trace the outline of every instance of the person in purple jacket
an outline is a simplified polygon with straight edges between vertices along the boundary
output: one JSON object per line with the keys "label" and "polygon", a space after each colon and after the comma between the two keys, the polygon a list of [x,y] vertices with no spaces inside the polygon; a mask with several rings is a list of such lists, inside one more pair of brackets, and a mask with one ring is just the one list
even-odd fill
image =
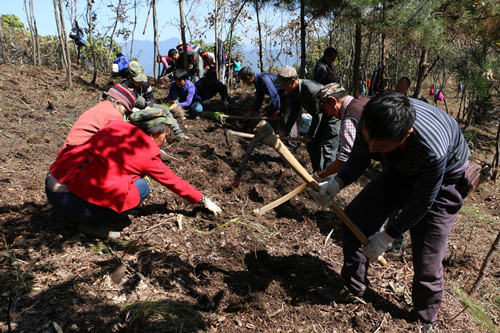
{"label": "person in purple jacket", "polygon": [[192,116],[197,116],[203,112],[203,107],[201,102],[201,98],[197,95],[196,90],[194,83],[188,80],[188,74],[186,70],[182,69],[178,69],[174,71],[173,76],[174,82],[172,82],[167,99],[172,104],[171,109],[178,109],[178,107],[185,109]]}

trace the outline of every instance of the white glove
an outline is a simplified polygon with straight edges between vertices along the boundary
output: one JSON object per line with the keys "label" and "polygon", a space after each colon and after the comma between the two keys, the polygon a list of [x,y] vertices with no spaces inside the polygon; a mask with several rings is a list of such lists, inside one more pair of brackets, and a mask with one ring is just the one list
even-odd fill
{"label": "white glove", "polygon": [[312,174],[311,172],[311,177],[316,181],[319,183],[320,182],[322,182],[323,178],[318,176],[318,173],[317,172],[313,172]]}
{"label": "white glove", "polygon": [[137,108],[142,110],[143,109],[146,107],[146,102],[144,98],[145,97],[139,96],[138,96],[136,100],[135,108],[136,106]]}
{"label": "white glove", "polygon": [[204,207],[214,213],[214,215],[217,215],[222,212],[221,208],[218,206],[211,200],[210,199],[203,196],[203,197],[201,201],[203,203]]}
{"label": "white glove", "polygon": [[378,261],[381,259],[384,253],[391,245],[394,240],[386,231],[381,231],[383,232],[378,232],[372,235],[368,238],[369,243],[363,247],[363,251],[368,258],[373,262]]}
{"label": "white glove", "polygon": [[311,188],[309,192],[318,205],[323,207],[327,207],[331,204],[334,197],[339,193],[340,189],[340,184],[335,180],[327,182],[323,182],[319,184],[320,188],[318,192],[317,192],[312,189]]}

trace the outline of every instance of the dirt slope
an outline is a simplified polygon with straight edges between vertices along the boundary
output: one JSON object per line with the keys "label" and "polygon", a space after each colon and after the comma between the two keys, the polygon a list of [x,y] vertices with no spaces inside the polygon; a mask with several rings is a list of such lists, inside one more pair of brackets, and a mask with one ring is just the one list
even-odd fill
{"label": "dirt slope", "polygon": [[[232,157],[226,144],[221,124],[208,118],[181,121],[181,126],[191,137],[191,141],[182,143],[170,142],[164,149],[172,156],[168,164],[172,170],[220,204],[225,213],[217,219],[202,207],[190,205],[153,181],[151,195],[138,209],[138,215],[122,223],[123,237],[116,241],[103,242],[80,235],[76,227],[57,217],[47,203],[44,191],[44,178],[72,124],[81,113],[97,103],[102,92],[118,81],[100,75],[97,87],[89,86],[91,75],[74,67],[74,89],[67,89],[64,72],[44,68],[0,66],[0,185],[0,220],[2,240],[0,244],[0,332],[8,332],[8,317],[13,332],[54,332],[54,322],[67,332],[418,332],[418,325],[409,321],[412,268],[410,250],[407,243],[402,256],[388,256],[390,263],[386,268],[375,264],[371,269],[372,290],[363,304],[342,303],[338,297],[343,286],[339,275],[342,261],[340,237],[340,222],[331,212],[318,210],[307,194],[302,194],[260,218],[251,212],[285,194],[301,183],[297,176],[283,163],[272,149],[261,146],[254,152],[238,189],[231,187],[234,174],[249,142],[244,139],[230,138]],[[468,198],[452,232],[445,267],[447,284],[439,325],[444,332],[488,332],[476,323],[458,300],[457,288],[469,289],[492,242],[499,230],[498,186],[486,183]],[[498,323],[500,262],[497,255],[475,300],[485,304],[485,311]],[[247,111],[253,93],[245,87],[230,90],[236,114]],[[365,185],[373,171],[339,195],[337,201],[342,207]],[[475,147],[491,150],[495,122],[480,131]],[[156,98],[166,97],[168,84],[164,83],[154,86]],[[295,156],[309,169],[308,155],[301,146]],[[492,156],[476,151],[473,162],[490,161]],[[218,100],[208,111],[218,111],[222,104]],[[57,110],[47,110],[48,98]],[[325,243],[326,237],[333,228],[332,237]],[[241,130],[241,125],[233,123],[234,128]]]}

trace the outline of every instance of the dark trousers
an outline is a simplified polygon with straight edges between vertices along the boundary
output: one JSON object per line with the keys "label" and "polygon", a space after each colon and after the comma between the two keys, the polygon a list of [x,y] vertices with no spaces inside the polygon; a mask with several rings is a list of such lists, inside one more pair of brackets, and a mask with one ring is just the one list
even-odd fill
{"label": "dark trousers", "polygon": [[311,142],[307,144],[307,150],[310,156],[312,167],[314,172],[321,171],[336,160],[336,156],[339,144],[340,121],[336,118],[324,114],[319,125],[315,135]]}
{"label": "dark trousers", "polygon": [[[74,194],[70,192],[54,192],[49,189],[46,182],[45,191],[49,202],[57,212],[62,217],[76,223],[85,222],[97,227],[106,225],[114,222],[118,220],[120,216],[117,212],[109,208],[101,206],[85,201]],[[146,181],[140,177],[135,182],[139,192],[141,202],[148,196],[150,188]]]}
{"label": "dark trousers", "polygon": [[[444,285],[444,277],[442,264],[447,248],[447,240],[462,204],[463,199],[456,189],[456,185],[443,185],[440,190],[431,208],[425,215],[410,231],[412,246],[414,273],[412,293],[414,309],[419,319],[424,322],[434,324],[438,323],[436,315],[441,305]],[[390,167],[385,169],[372,180],[354,199],[346,208],[345,212],[367,237],[377,232],[387,218],[395,209],[403,207],[413,190],[413,178],[400,174]],[[345,284],[349,290],[358,296],[362,296],[368,285],[367,272],[369,261],[363,253],[360,242],[343,224],[343,243],[344,263],[341,274]]]}

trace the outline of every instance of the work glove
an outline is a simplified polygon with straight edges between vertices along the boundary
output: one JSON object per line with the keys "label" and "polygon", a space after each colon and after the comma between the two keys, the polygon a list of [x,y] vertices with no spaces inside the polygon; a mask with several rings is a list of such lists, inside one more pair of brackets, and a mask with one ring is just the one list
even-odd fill
{"label": "work glove", "polygon": [[363,251],[368,258],[373,262],[378,261],[381,259],[385,251],[391,246],[394,239],[385,231],[375,233],[368,238],[369,243],[363,247]]}
{"label": "work glove", "polygon": [[310,194],[319,206],[327,207],[331,204],[333,199],[340,191],[340,184],[336,180],[332,180],[328,182],[323,182],[319,184],[320,188],[318,192],[312,189],[308,190]]}
{"label": "work glove", "polygon": [[173,139],[180,142],[181,141],[185,140],[189,140],[189,136],[182,132],[181,132],[177,134],[176,134]]}
{"label": "work glove", "polygon": [[312,174],[311,172],[311,177],[317,182],[319,183],[322,182],[323,178],[318,176],[318,172],[313,172]]}
{"label": "work glove", "polygon": [[146,106],[146,102],[144,98],[145,97],[139,96],[138,96],[136,100],[136,102],[135,107],[141,110],[145,108]]}
{"label": "work glove", "polygon": [[222,211],[220,207],[216,205],[213,201],[203,195],[203,196],[200,202],[204,205],[204,207],[213,212],[215,216],[216,215],[220,214]]}

